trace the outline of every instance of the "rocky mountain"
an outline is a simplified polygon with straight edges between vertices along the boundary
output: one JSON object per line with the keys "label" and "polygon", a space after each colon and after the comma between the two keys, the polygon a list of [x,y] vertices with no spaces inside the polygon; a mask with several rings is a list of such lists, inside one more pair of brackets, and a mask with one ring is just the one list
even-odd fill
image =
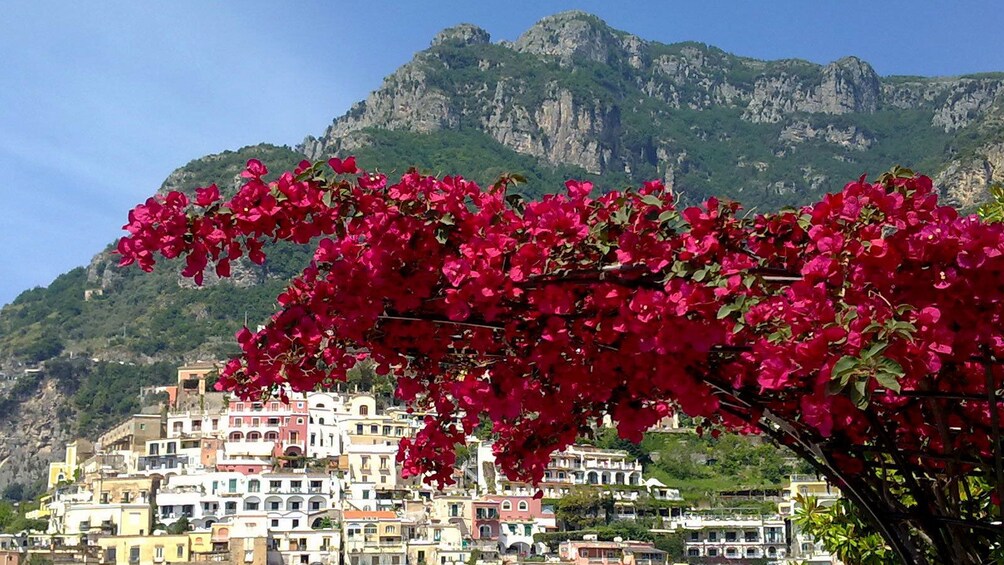
{"label": "rocky mountain", "polygon": [[429,47],[388,77],[380,89],[335,120],[319,138],[308,137],[300,148],[309,158],[356,152],[372,144],[379,131],[403,131],[433,136],[442,131],[475,131],[505,147],[554,166],[571,165],[587,172],[630,183],[660,177],[683,194],[698,198],[713,194],[731,195],[755,206],[774,206],[807,200],[864,173],[877,174],[897,162],[938,176],[952,201],[970,207],[990,183],[1004,178],[1000,154],[1004,133],[986,125],[1001,120],[1004,74],[950,78],[880,77],[868,63],[850,55],[823,66],[799,60],[761,61],[733,55],[699,43],[664,45],[611,28],[597,18],[581,12],[567,12],[543,19],[513,42],[491,43],[488,32],[467,23],[438,33]]}
{"label": "rocky mountain", "polygon": [[[382,86],[297,149],[260,145],[198,158],[168,176],[160,190],[190,190],[216,181],[225,191],[236,189],[242,164],[254,156],[276,170],[292,168],[301,158],[354,153],[364,167],[398,173],[413,165],[432,173],[458,173],[485,183],[505,172],[520,172],[529,180],[521,189],[531,196],[560,188],[567,177],[588,178],[609,189],[660,177],[688,202],[714,194],[736,198],[751,208],[769,209],[808,201],[865,173],[874,176],[898,163],[935,176],[951,202],[967,209],[983,198],[988,184],[1004,179],[1004,74],[944,78],[880,77],[868,63],[852,56],[822,65],[799,60],[759,61],[698,43],[660,44],[612,28],[594,16],[570,11],[543,19],[513,42],[492,42],[488,32],[467,23],[440,32],[423,52],[386,78]],[[244,323],[254,325],[265,320],[283,283],[309,260],[310,251],[282,245],[274,247],[265,266],[235,265],[235,278],[197,288],[180,279],[175,265],[147,275],[135,269],[119,270],[106,248],[87,266],[62,275],[47,288],[27,291],[0,312],[0,490],[13,482],[36,485],[50,459],[62,455],[62,445],[75,435],[94,437],[105,425],[135,409],[139,386],[169,380],[171,364],[234,354],[233,333]]]}

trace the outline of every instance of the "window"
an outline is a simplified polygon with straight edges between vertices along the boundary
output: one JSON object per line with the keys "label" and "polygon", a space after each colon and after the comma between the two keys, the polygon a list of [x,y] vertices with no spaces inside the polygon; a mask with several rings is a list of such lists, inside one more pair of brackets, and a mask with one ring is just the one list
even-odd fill
{"label": "window", "polygon": [[146,428],[146,424],[142,423],[139,424],[139,429],[141,430],[145,430]]}
{"label": "window", "polygon": [[365,499],[369,499],[369,494],[370,494],[368,490],[364,490],[363,492],[362,490],[362,497],[365,501]]}
{"label": "window", "polygon": [[297,501],[290,501],[289,504],[289,510],[296,511],[300,510],[301,502]]}
{"label": "window", "polygon": [[359,415],[365,416],[368,415],[368,406],[366,405],[360,405],[359,410]]}
{"label": "window", "polygon": [[164,558],[164,546],[163,546],[157,545],[159,546],[155,546],[154,556],[155,558],[160,560]]}
{"label": "window", "polygon": [[727,548],[725,552],[727,557],[737,557],[738,553],[737,549],[732,547],[728,548]]}
{"label": "window", "polygon": [[299,527],[299,519],[293,519],[292,522],[292,528],[294,529]]}
{"label": "window", "polygon": [[524,524],[524,535],[527,536],[531,536],[532,534],[532,525],[528,524]]}
{"label": "window", "polygon": [[433,541],[437,541],[435,542],[441,541],[441,537],[442,533],[441,529],[436,528],[438,529],[434,529],[433,537]]}
{"label": "window", "polygon": [[356,435],[363,435],[363,425],[361,424],[357,424],[356,427]]}
{"label": "window", "polygon": [[528,503],[525,501],[520,501],[518,504],[518,510],[524,512],[528,510]]}
{"label": "window", "polygon": [[256,479],[251,479],[248,484],[248,492],[260,492],[260,481]]}
{"label": "window", "polygon": [[310,504],[310,510],[312,511],[316,511],[321,509],[321,502],[319,501],[312,501]]}
{"label": "window", "polygon": [[371,425],[370,428],[370,433],[374,435],[378,434],[378,426],[376,425]]}
{"label": "window", "polygon": [[748,547],[747,549],[746,547],[746,557],[757,557],[757,548],[752,547]]}
{"label": "window", "polygon": [[122,499],[122,503],[128,503],[131,501],[132,493],[127,491],[128,492],[123,492],[121,497]]}
{"label": "window", "polygon": [[725,533],[725,540],[728,542],[735,542],[737,539],[737,533],[733,531],[730,531]]}
{"label": "window", "polygon": [[269,504],[269,510],[273,511],[277,511],[280,510],[280,502],[278,501],[270,501]]}
{"label": "window", "polygon": [[383,426],[382,431],[382,435],[387,436],[391,435],[391,427],[389,426]]}
{"label": "window", "polygon": [[279,492],[281,489],[281,481],[278,481],[274,480],[269,482],[269,492]]}
{"label": "window", "polygon": [[391,565],[400,565],[400,556],[396,555],[392,555],[394,556],[391,556]]}
{"label": "window", "polygon": [[322,489],[322,481],[318,481],[312,480],[309,484],[309,488],[310,492],[320,492]]}
{"label": "window", "polygon": [[699,532],[695,531],[693,531],[689,533],[690,541],[694,542],[699,541]]}
{"label": "window", "polygon": [[501,509],[504,511],[510,511],[512,507],[512,503],[508,500],[504,500],[501,505]]}
{"label": "window", "polygon": [[450,516],[453,517],[458,517],[459,515],[459,504],[451,504],[450,507]]}
{"label": "window", "polygon": [[277,519],[272,519],[270,523],[271,527],[274,528],[278,528],[279,526],[279,520]]}
{"label": "window", "polygon": [[290,491],[293,492],[301,492],[301,489],[302,481],[297,480],[295,481],[291,481],[290,484]]}
{"label": "window", "polygon": [[237,479],[235,478],[230,478],[228,484],[228,492],[231,493],[235,493],[237,489]]}
{"label": "window", "polygon": [[180,544],[179,543],[176,547],[176,554],[177,558],[183,558],[184,556],[184,545]]}
{"label": "window", "polygon": [[695,548],[688,548],[687,553],[688,557],[699,557],[700,555],[699,549]]}
{"label": "window", "polygon": [[707,556],[710,557],[717,557],[718,555],[718,549],[716,548],[708,548],[707,551]]}
{"label": "window", "polygon": [[140,559],[140,546],[131,546],[129,549],[129,564],[138,564]]}
{"label": "window", "polygon": [[371,556],[371,565],[379,565],[379,556],[373,555],[375,556]]}
{"label": "window", "polygon": [[712,531],[708,533],[708,541],[714,542],[717,541],[718,533],[714,531]]}

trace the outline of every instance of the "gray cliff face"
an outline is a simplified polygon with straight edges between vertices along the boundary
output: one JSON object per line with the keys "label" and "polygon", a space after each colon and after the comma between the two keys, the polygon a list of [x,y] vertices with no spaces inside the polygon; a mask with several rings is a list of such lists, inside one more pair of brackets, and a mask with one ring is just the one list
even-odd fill
{"label": "gray cliff face", "polygon": [[40,392],[17,406],[11,416],[0,420],[0,491],[16,481],[27,487],[46,475],[49,463],[63,458],[66,443],[73,439],[71,432],[72,422],[60,419],[61,409],[69,411],[68,400],[54,380],[47,379],[42,382]]}
{"label": "gray cliff face", "polygon": [[935,185],[943,188],[944,194],[950,203],[965,210],[970,210],[979,204],[985,198],[987,187],[996,183],[1004,183],[1004,143],[994,143],[980,148],[972,158],[952,161],[934,178]]}
{"label": "gray cliff face", "polygon": [[[570,65],[577,61],[590,61],[605,64],[611,61],[611,49],[617,42],[611,30],[597,18],[583,12],[571,11],[544,18],[519,37],[511,46],[515,51],[539,56],[558,58],[562,65]],[[635,47],[640,47],[641,43],[639,39]]]}
{"label": "gray cliff face", "polygon": [[764,123],[776,123],[784,120],[794,113],[815,113],[836,115],[852,113],[872,113],[878,108],[881,90],[879,78],[870,65],[854,57],[848,57],[822,67],[819,80],[807,81],[797,74],[783,72],[778,75],[758,78],[743,117],[753,122]]}

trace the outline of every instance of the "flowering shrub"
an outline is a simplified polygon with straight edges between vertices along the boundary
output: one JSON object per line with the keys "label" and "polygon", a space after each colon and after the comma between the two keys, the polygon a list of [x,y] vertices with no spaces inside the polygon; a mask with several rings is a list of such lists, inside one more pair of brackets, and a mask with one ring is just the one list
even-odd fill
{"label": "flowering shrub", "polygon": [[714,200],[678,211],[672,194],[656,181],[634,190],[596,194],[589,182],[568,181],[565,192],[528,203],[506,193],[512,177],[485,189],[459,177],[432,178],[410,171],[391,185],[383,174],[361,172],[351,158],[301,166],[268,183],[264,164],[250,160],[242,189],[225,202],[215,186],[197,189],[194,202],[178,192],[152,198],[132,211],[118,246],[122,265],[135,263],[149,272],[159,256],[186,259],[185,275],[200,283],[207,267],[224,277],[239,256],[261,264],[263,242],[279,239],[305,244],[321,237],[311,265],[277,298],[281,308],[263,330],[236,335],[244,354],[228,363],[217,386],[245,397],[289,389],[303,391],[332,385],[361,358],[371,356],[381,370],[397,372],[397,396],[426,415],[425,428],[399,450],[406,471],[442,485],[451,482],[452,450],[486,417],[492,423],[497,461],[511,479],[540,481],[551,453],[568,445],[609,413],[623,438],[634,439],[675,409],[702,418],[710,430],[768,431],[783,423],[786,436],[847,446],[828,459],[846,477],[864,470],[853,448],[887,441],[913,465],[934,472],[969,470],[993,456],[987,366],[995,389],[1003,376],[992,361],[1004,356],[1004,227],[939,206],[930,179],[900,170],[873,184],[862,178],[802,209],[744,217],[736,203]]}

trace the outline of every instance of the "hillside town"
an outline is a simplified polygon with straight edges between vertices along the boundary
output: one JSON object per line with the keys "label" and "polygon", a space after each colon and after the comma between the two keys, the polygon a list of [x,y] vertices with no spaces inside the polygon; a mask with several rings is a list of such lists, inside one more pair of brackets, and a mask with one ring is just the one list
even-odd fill
{"label": "hillside town", "polygon": [[[64,460],[50,465],[47,492],[29,518],[47,522],[45,530],[0,536],[0,563],[85,563],[124,564],[217,562],[256,565],[428,565],[560,562],[581,565],[667,565],[673,563],[834,563],[820,545],[799,532],[790,519],[805,495],[826,503],[840,494],[816,476],[793,476],[774,514],[767,515],[723,509],[703,510],[689,506],[676,489],[644,474],[643,466],[624,451],[576,445],[554,455],[540,485],[508,481],[496,470],[491,443],[472,437],[455,471],[456,485],[441,491],[412,478],[403,478],[396,457],[399,442],[419,430],[424,415],[411,413],[368,393],[314,392],[260,402],[243,401],[212,390],[206,383],[218,368],[211,362],[179,367],[176,385],[143,391],[167,398],[150,413],[135,414],[92,441],[79,439],[67,445]],[[678,537],[681,555],[671,555],[651,541],[569,532],[554,511],[557,501],[582,491],[611,498],[614,520],[644,522],[651,534]]]}

